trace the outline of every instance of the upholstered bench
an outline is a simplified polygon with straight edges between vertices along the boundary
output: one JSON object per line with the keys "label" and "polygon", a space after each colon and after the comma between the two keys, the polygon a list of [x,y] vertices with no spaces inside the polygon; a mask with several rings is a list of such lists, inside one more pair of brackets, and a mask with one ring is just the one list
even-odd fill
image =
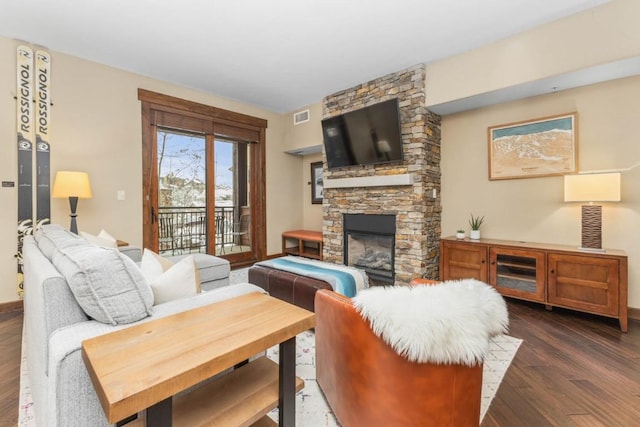
{"label": "upholstered bench", "polygon": [[332,290],[331,285],[325,281],[259,265],[255,265],[248,270],[248,277],[249,283],[259,286],[264,289],[272,296],[296,305],[314,312],[314,305],[315,293],[320,289],[325,289]]}
{"label": "upholstered bench", "polygon": [[[194,258],[194,262],[200,278],[201,288],[206,291],[229,285],[230,263],[225,259],[211,255],[205,254],[198,253],[191,254]],[[120,251],[135,261],[139,263],[142,257],[142,252],[141,248],[134,246],[124,246],[119,248]],[[165,257],[175,264],[190,254],[183,255],[167,256]]]}
{"label": "upholstered bench", "polygon": [[311,311],[315,308],[315,295],[318,290],[323,289],[332,290],[348,297],[353,297],[361,289],[368,287],[368,279],[364,271],[356,268],[293,256],[285,256],[285,257],[259,262],[249,269],[248,278],[250,283],[260,286],[267,291],[270,295]]}

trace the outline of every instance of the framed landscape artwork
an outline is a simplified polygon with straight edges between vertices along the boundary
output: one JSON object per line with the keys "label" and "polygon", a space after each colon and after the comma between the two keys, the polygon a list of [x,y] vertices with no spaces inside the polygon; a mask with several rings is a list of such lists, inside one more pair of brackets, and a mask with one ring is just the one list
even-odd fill
{"label": "framed landscape artwork", "polygon": [[496,126],[488,127],[489,179],[494,180],[537,177],[569,174],[577,172],[578,147],[577,142],[577,113],[571,113]]}
{"label": "framed landscape artwork", "polygon": [[315,162],[311,164],[311,198],[312,204],[322,204],[323,196],[323,162]]}

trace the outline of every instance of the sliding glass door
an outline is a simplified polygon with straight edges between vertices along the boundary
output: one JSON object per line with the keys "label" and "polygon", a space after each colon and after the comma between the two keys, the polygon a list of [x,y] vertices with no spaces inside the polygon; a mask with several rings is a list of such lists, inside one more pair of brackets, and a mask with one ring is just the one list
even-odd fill
{"label": "sliding glass door", "polygon": [[251,251],[251,209],[249,193],[250,188],[248,162],[249,153],[248,144],[221,139],[216,139],[214,144],[215,152],[215,196],[216,248],[216,253],[224,255]]}
{"label": "sliding glass door", "polygon": [[[206,253],[218,255],[230,255],[251,251],[251,208],[249,194],[250,185],[248,163],[249,155],[248,144],[227,139],[208,138],[204,135],[161,127],[157,128],[157,181],[158,205],[157,209],[158,247],[159,254],[170,255],[197,253]],[[207,219],[213,217],[213,228]],[[214,197],[208,197],[212,192]]]}
{"label": "sliding glass door", "polygon": [[157,132],[157,180],[158,202],[157,214],[158,234],[158,250],[161,255],[173,255],[187,253],[206,253],[209,246],[206,223],[207,208],[206,195],[207,191],[206,174],[206,138],[201,135],[185,133],[160,127]]}

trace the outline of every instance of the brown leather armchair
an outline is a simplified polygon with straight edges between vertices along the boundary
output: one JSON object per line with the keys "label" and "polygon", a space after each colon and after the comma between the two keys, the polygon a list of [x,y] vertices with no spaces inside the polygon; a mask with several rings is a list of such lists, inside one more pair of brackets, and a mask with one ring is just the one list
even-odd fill
{"label": "brown leather armchair", "polygon": [[412,427],[427,426],[479,426],[482,380],[482,364],[470,367],[462,365],[441,365],[411,362],[400,356],[380,338],[373,333],[369,325],[354,308],[350,299],[328,290],[318,290],[315,299],[316,327],[316,371],[317,381],[334,413],[343,427],[374,426]]}

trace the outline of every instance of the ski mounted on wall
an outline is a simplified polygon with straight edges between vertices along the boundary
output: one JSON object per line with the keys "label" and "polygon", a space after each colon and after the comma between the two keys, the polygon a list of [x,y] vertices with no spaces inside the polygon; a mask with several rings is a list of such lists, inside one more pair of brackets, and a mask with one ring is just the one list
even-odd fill
{"label": "ski mounted on wall", "polygon": [[36,105],[35,123],[36,143],[36,218],[35,229],[37,230],[42,225],[50,222],[50,153],[51,93],[51,59],[48,52],[38,50],[35,54],[35,77]]}
{"label": "ski mounted on wall", "polygon": [[23,264],[22,249],[24,236],[33,233],[33,179],[32,175],[33,169],[33,143],[33,73],[34,65],[32,48],[22,45],[17,47],[16,114],[18,177],[18,191],[17,258],[17,290],[19,297],[23,296]]}

